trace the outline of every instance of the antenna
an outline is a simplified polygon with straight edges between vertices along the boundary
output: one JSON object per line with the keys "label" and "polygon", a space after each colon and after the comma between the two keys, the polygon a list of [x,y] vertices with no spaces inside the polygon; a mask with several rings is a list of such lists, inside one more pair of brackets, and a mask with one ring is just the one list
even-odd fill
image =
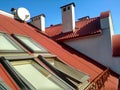
{"label": "antenna", "polygon": [[26,21],[30,19],[30,14],[28,10],[26,8],[20,7],[19,9],[18,7],[17,14],[17,15],[19,18],[20,19],[23,21]]}

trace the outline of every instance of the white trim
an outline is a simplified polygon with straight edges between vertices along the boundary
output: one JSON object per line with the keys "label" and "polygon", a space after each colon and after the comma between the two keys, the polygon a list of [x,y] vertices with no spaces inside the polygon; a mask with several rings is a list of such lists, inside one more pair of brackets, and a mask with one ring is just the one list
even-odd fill
{"label": "white trim", "polygon": [[8,17],[13,18],[14,18],[14,15],[11,14],[4,11],[0,10],[0,14],[1,14]]}

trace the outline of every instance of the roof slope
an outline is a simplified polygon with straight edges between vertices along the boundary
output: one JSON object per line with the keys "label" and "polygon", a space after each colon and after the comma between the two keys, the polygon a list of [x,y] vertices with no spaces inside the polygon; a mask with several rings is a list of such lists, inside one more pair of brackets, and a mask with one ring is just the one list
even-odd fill
{"label": "roof slope", "polygon": [[20,22],[5,16],[1,15],[0,16],[0,21],[1,19],[0,26],[0,30],[5,32],[9,34],[16,34],[25,35],[29,36],[37,42],[42,45],[50,52],[53,54],[57,55],[59,58],[69,65],[74,67],[75,68],[84,72],[90,75],[91,76],[91,80],[97,76],[97,75],[103,71],[103,70],[98,67],[95,65],[91,63],[86,61],[84,58],[80,57],[77,56],[72,54],[72,53],[67,51],[61,46],[52,40],[45,36],[37,32],[35,28],[32,27],[25,23],[22,23]]}
{"label": "roof slope", "polygon": [[[90,81],[92,80],[104,70],[96,65],[94,64],[96,63],[88,62],[88,60],[86,60],[90,58],[85,57],[87,58],[82,57],[82,55],[80,56],[77,55],[72,52],[70,52],[57,43],[52,40],[44,35],[37,31],[36,28],[34,28],[25,23],[20,22],[5,16],[1,15],[0,16],[0,31],[2,31],[8,33],[9,35],[14,34],[26,35],[29,36],[41,45],[45,47],[49,52],[58,56],[62,61],[68,65],[69,65],[85,73],[89,74],[91,78],[90,77]],[[117,86],[116,84],[115,88]]]}
{"label": "roof slope", "polygon": [[92,35],[96,34],[100,34],[101,33],[100,24],[100,17],[95,17],[97,18],[88,18],[80,20],[76,22],[76,27],[74,31],[73,33],[73,31],[65,33],[62,33],[62,25],[60,24],[46,28],[46,31],[45,31],[49,36],[54,38],[54,39],[58,41],[71,39],[80,37]]}

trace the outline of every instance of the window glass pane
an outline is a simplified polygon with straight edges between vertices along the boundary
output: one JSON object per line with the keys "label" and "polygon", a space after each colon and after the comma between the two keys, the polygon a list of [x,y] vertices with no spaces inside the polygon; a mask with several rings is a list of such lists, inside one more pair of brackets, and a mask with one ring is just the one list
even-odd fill
{"label": "window glass pane", "polygon": [[33,52],[48,52],[44,47],[39,44],[38,45],[35,41],[28,37],[22,36],[20,36],[16,35],[17,39],[21,41],[23,42],[21,43],[23,43],[28,47],[31,49],[32,49]]}
{"label": "window glass pane", "polygon": [[41,51],[41,49],[37,47],[34,43],[27,38],[23,37],[19,37],[25,44],[29,45],[29,47],[35,50],[40,51]]}
{"label": "window glass pane", "polygon": [[17,50],[17,48],[10,43],[3,35],[0,35],[0,50]]}
{"label": "window glass pane", "polygon": [[21,65],[16,65],[14,66],[17,71],[27,80],[38,90],[63,90],[61,88],[47,78],[47,76],[45,76],[40,72],[31,64],[23,64]]}
{"label": "window glass pane", "polygon": [[10,38],[12,37],[10,37],[5,33],[1,33],[0,31],[0,52],[7,52],[11,53],[18,52],[24,52],[24,50],[15,42],[13,42],[15,41]]}

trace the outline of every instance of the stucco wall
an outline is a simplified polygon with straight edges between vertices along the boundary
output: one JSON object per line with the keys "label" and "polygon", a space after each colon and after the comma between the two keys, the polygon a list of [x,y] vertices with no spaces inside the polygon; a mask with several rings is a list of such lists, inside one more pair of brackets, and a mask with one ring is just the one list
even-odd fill
{"label": "stucco wall", "polygon": [[91,58],[100,63],[106,66],[111,68],[111,69],[119,74],[120,74],[120,57],[113,57],[112,54],[113,56],[112,47],[112,35],[114,35],[112,20],[111,14],[109,12],[109,16],[104,18],[100,18],[100,24],[102,32],[102,34],[101,35],[85,37],[77,39],[66,41],[64,43],[70,46],[75,49]]}
{"label": "stucco wall", "polygon": [[86,55],[100,63],[106,66],[111,68],[114,71],[120,74],[120,59],[118,56],[117,58],[113,57],[112,56],[112,48],[111,39],[111,35],[110,30],[103,30],[103,33],[100,35],[88,37],[86,37],[74,40],[66,41],[64,43],[72,47],[82,53]]}

